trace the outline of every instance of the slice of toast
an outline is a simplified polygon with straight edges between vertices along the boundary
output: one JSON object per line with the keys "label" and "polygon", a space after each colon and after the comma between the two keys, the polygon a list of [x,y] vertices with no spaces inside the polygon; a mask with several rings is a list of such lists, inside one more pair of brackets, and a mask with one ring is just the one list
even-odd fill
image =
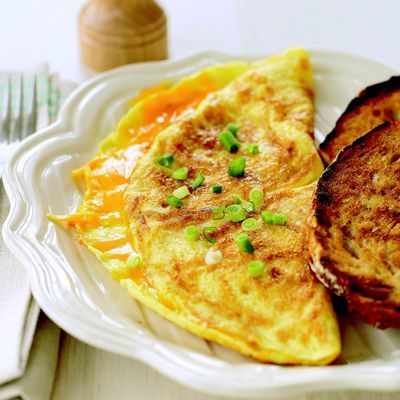
{"label": "slice of toast", "polygon": [[391,121],[400,120],[400,76],[394,76],[388,80],[368,87],[362,91],[356,98],[351,101],[346,109],[337,122],[334,129],[329,133],[321,144],[319,149],[321,157],[326,165],[330,164],[341,149],[350,144],[357,138],[385,121]]}
{"label": "slice of toast", "polygon": [[350,311],[369,324],[380,328],[395,327],[400,328],[400,122],[385,122],[358,139],[340,152],[337,158],[325,171],[318,182],[313,201],[313,213],[309,222],[309,243],[311,268],[323,284],[347,299]]}

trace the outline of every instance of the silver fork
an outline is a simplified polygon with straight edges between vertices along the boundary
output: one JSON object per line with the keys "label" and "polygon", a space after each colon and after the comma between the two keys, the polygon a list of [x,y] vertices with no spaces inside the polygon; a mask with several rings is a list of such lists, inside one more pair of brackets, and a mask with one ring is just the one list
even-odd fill
{"label": "silver fork", "polygon": [[0,178],[4,162],[14,144],[19,142],[28,136],[35,132],[37,123],[37,79],[34,75],[33,83],[29,90],[25,90],[23,74],[17,75],[8,75],[5,80],[0,100],[3,111],[0,116]]}

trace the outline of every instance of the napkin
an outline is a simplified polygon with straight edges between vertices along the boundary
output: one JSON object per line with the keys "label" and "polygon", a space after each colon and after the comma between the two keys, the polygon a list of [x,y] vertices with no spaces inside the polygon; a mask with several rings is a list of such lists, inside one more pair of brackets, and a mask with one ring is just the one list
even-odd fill
{"label": "napkin", "polygon": [[[31,294],[29,277],[25,269],[7,249],[1,236],[0,239],[0,400],[19,398],[26,400],[45,400],[50,398],[57,362],[59,335],[59,329],[42,314]],[[37,76],[37,131],[55,120],[59,109],[64,100],[76,85],[60,81],[58,75],[49,73],[49,68],[47,64],[42,64],[23,74],[24,78],[24,88],[32,84],[33,76]],[[0,179],[0,227],[2,226],[9,210],[9,203]],[[3,84],[0,88],[0,104],[4,104],[2,97]],[[19,90],[15,86],[13,80],[12,87],[13,91]],[[4,115],[4,111],[0,106],[0,116]],[[21,74],[12,71],[12,75]],[[4,77],[7,73],[0,73]]]}

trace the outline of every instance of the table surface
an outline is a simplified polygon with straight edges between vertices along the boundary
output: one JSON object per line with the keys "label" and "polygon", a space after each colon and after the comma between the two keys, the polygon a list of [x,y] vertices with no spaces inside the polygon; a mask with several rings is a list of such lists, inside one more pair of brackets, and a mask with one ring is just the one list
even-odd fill
{"label": "table surface", "polygon": [[[351,53],[374,59],[400,70],[400,53],[398,49],[400,2],[396,0],[381,0],[378,5],[374,0],[333,0],[329,2],[318,0],[159,0],[168,14],[170,57],[177,57],[203,50],[216,50],[236,54],[269,54],[289,47],[301,45],[309,49],[321,49]],[[59,72],[62,78],[81,82],[94,74],[80,64],[77,29],[77,16],[83,0],[56,1],[52,0],[14,0],[2,6],[0,17],[0,69],[24,69],[47,60],[53,70]],[[82,343],[67,334],[62,334],[59,363],[54,387],[53,400],[88,399],[104,400],[113,399],[198,399],[209,400],[223,398],[204,395],[178,385],[139,362],[99,350]],[[296,399],[341,399],[392,400],[400,398],[400,393],[394,394],[350,392],[330,393],[296,396]]]}

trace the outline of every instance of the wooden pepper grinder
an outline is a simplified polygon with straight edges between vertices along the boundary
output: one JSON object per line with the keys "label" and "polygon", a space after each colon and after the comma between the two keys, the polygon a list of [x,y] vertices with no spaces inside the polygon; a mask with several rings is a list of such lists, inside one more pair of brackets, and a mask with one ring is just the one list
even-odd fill
{"label": "wooden pepper grinder", "polygon": [[90,0],[82,9],[79,17],[80,51],[83,62],[88,66],[98,71],[102,71],[125,64],[137,62],[164,59],[168,57],[167,44],[167,36],[166,17],[162,8],[153,0]]}

